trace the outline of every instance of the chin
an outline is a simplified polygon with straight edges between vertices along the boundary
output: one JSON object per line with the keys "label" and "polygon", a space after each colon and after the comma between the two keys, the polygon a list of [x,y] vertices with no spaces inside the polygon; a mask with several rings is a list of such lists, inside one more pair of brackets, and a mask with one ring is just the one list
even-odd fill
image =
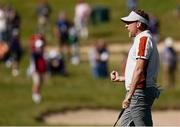
{"label": "chin", "polygon": [[130,38],[133,37],[131,33],[129,33],[129,36]]}
{"label": "chin", "polygon": [[129,33],[129,37],[132,38],[130,37],[135,37],[135,35],[131,33]]}
{"label": "chin", "polygon": [[130,31],[128,34],[129,37],[131,37]]}

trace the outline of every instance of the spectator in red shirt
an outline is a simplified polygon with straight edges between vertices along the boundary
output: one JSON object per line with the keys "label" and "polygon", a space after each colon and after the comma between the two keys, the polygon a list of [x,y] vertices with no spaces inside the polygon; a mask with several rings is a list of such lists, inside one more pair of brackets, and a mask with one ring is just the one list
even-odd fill
{"label": "spectator in red shirt", "polygon": [[40,90],[43,82],[44,76],[44,75],[46,72],[46,62],[44,56],[44,51],[45,41],[43,37],[43,35],[39,34],[34,34],[36,35],[32,35],[31,39],[30,37],[31,54],[31,61],[29,69],[29,71],[32,76],[33,83],[32,90],[32,98],[35,103],[40,103],[41,99]]}

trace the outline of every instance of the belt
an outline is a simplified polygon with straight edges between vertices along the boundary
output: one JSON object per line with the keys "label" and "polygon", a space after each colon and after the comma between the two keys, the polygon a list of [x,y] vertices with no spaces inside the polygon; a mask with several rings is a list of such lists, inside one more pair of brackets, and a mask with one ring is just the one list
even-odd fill
{"label": "belt", "polygon": [[141,82],[137,84],[136,89],[145,89],[146,87],[146,80],[142,81]]}
{"label": "belt", "polygon": [[[136,89],[145,89],[146,87],[146,81],[141,81],[143,82],[138,83],[136,87]],[[128,89],[128,91],[129,91],[129,90]]]}
{"label": "belt", "polygon": [[145,88],[145,84],[138,84],[136,87],[136,89],[144,89]]}

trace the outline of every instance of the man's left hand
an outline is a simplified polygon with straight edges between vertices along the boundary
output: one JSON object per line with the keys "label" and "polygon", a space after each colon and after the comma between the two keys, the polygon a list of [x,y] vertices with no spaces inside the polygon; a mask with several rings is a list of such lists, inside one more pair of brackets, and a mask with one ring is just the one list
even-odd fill
{"label": "man's left hand", "polygon": [[122,103],[122,108],[125,109],[129,107],[130,101],[126,99],[124,99],[124,101]]}
{"label": "man's left hand", "polygon": [[129,94],[124,100],[122,103],[122,108],[128,108],[130,104],[130,102],[131,96]]}

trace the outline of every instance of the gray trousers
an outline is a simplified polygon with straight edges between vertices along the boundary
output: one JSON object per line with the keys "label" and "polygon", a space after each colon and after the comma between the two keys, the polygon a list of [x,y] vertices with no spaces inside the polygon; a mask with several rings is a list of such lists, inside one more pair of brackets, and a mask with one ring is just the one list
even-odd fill
{"label": "gray trousers", "polygon": [[157,97],[158,89],[154,87],[148,87],[150,88],[140,89],[136,89],[134,95],[132,97],[130,104],[130,106],[126,109],[125,110],[120,120],[121,124],[121,126],[153,126],[153,123],[151,113],[151,107],[153,103],[155,98]]}

